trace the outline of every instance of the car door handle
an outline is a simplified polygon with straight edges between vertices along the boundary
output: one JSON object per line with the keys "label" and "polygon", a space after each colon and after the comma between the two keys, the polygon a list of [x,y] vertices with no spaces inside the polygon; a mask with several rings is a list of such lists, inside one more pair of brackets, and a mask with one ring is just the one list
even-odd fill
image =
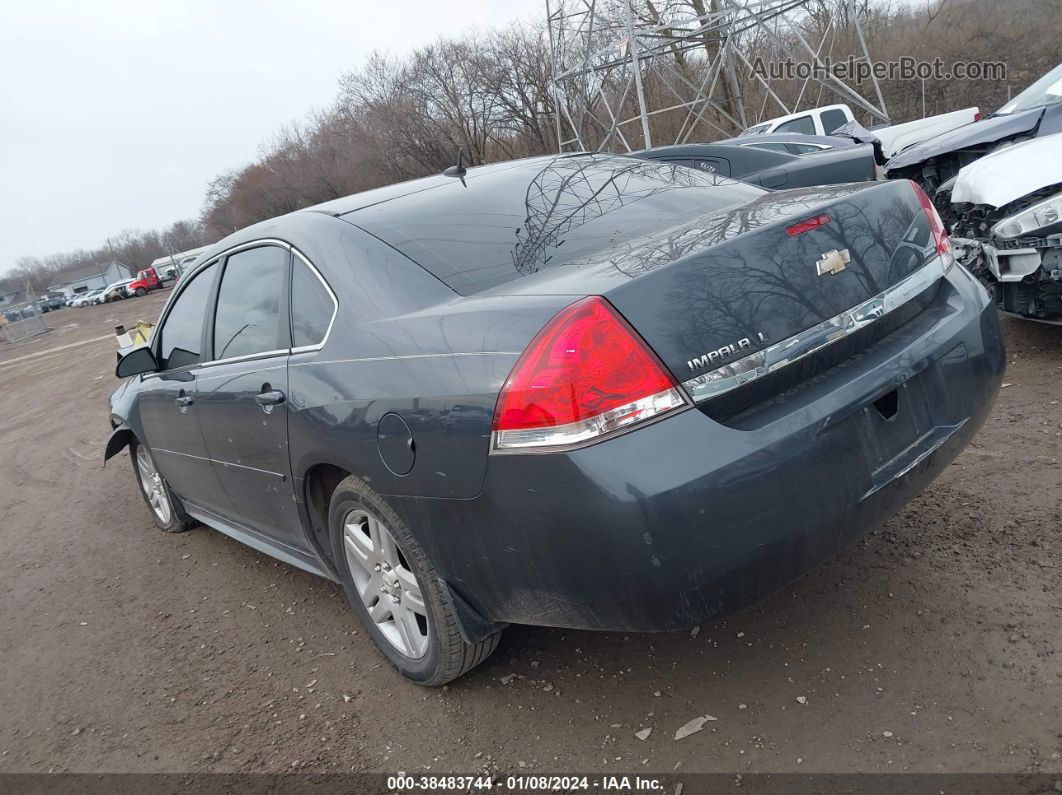
{"label": "car door handle", "polygon": [[181,408],[185,408],[194,403],[194,397],[189,395],[181,395],[174,400],[177,406]]}
{"label": "car door handle", "polygon": [[284,402],[285,396],[283,392],[279,390],[272,390],[259,393],[255,397],[255,402],[261,406],[273,406],[278,405]]}

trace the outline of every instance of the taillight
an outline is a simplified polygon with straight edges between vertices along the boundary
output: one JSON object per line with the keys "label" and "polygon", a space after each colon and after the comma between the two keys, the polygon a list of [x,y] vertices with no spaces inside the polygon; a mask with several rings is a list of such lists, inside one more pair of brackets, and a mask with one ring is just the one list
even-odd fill
{"label": "taillight", "polygon": [[950,240],[942,220],[928,195],[916,182],[909,181],[924,212],[928,222],[931,236],[937,255],[941,257],[944,262],[944,271],[948,271],[955,262]]}
{"label": "taillight", "polygon": [[593,295],[567,307],[551,319],[522,354],[502,388],[495,413],[491,448],[498,452],[581,446],[688,404],[678,384],[647,345],[605,299]]}

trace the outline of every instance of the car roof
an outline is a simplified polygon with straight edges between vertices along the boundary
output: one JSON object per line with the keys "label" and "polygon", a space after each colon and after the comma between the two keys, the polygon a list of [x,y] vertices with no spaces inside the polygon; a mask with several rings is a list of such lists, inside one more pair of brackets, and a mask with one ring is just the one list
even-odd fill
{"label": "car roof", "polygon": [[[368,190],[305,208],[297,212],[316,212],[339,216],[405,196],[459,183],[459,178],[437,174]],[[557,155],[527,158],[468,168],[463,178],[465,181],[507,170],[523,168],[541,168],[541,165],[554,159]],[[565,156],[578,156],[585,153],[573,153]]]}
{"label": "car roof", "polygon": [[843,103],[835,103],[835,104],[819,106],[772,118],[759,123],[762,124],[773,124],[790,120],[815,113],[821,113],[825,111],[837,109],[842,110],[848,107]]}
{"label": "car roof", "polygon": [[[445,186],[429,179],[430,188],[354,209],[340,217],[408,257],[459,294],[468,295],[593,254],[659,227],[662,219],[678,220],[747,201],[758,190],[712,172],[647,158],[604,153],[579,153],[520,160],[469,171],[464,180],[449,178]],[[764,152],[761,159],[770,159],[773,153]]]}
{"label": "car roof", "polygon": [[[343,197],[250,225],[215,243],[199,260],[204,263],[234,246],[267,238],[285,238],[289,230],[324,221],[329,215],[354,226],[401,252],[459,294],[467,295],[518,277],[522,273],[560,264],[604,245],[617,236],[635,235],[657,216],[674,217],[746,201],[751,187],[707,171],[613,153],[578,152],[535,157],[470,168],[460,178],[438,174]],[[551,222],[560,231],[541,235],[541,244],[525,245],[514,260],[514,239]],[[599,228],[624,217],[623,230],[604,233]],[[609,198],[631,186],[632,200],[616,203]],[[794,160],[796,155],[761,152],[765,159]],[[552,209],[549,197],[563,197],[564,206]],[[748,154],[742,147],[727,147],[729,151]],[[594,219],[608,216],[608,222],[594,223]],[[695,197],[685,193],[689,188],[699,191]],[[563,252],[553,251],[563,244]]]}
{"label": "car roof", "polygon": [[364,191],[303,208],[280,216],[269,218],[240,229],[207,247],[196,259],[206,261],[230,247],[262,237],[267,229],[272,233],[276,229],[275,222],[283,218],[313,213],[329,215],[339,217],[405,197],[409,197],[442,188],[460,187],[483,176],[520,168],[536,171],[541,170],[543,165],[559,158],[586,156],[585,151],[527,158],[468,168],[462,178],[437,174],[413,179]]}

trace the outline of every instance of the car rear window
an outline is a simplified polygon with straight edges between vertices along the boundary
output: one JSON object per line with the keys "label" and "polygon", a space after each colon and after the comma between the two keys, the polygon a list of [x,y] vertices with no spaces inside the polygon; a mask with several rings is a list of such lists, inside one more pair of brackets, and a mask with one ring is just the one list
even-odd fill
{"label": "car rear window", "polygon": [[821,113],[821,120],[824,132],[829,135],[841,127],[848,123],[848,119],[843,111],[839,109],[829,109]]}
{"label": "car rear window", "polygon": [[517,167],[477,174],[471,170],[466,181],[456,180],[442,188],[416,192],[348,213],[342,217],[395,247],[463,296],[476,293],[573,260],[592,257],[594,253],[713,211],[751,199],[762,191],[715,174],[665,162],[610,155],[580,155],[523,161]]}
{"label": "car rear window", "polygon": [[785,132],[792,133],[808,134],[812,135],[816,132],[813,120],[810,115],[804,115],[788,121],[778,126],[775,130],[776,134]]}

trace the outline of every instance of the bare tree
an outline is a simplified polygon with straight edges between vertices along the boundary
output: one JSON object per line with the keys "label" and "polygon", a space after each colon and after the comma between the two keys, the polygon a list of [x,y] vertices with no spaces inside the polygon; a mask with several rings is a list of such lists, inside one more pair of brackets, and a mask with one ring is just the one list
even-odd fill
{"label": "bare tree", "polygon": [[[267,139],[250,165],[217,175],[208,185],[200,219],[176,222],[163,230],[114,234],[101,248],[24,259],[0,284],[41,289],[65,272],[91,264],[102,270],[114,259],[134,271],[162,254],[193,248],[265,219],[354,192],[441,171],[463,150],[470,165],[556,151],[555,124],[559,110],[553,107],[552,70],[544,20],[539,24],[523,24],[444,38],[400,58],[373,53],[361,66],[340,76],[335,103],[279,130]],[[829,31],[826,53],[838,62],[859,49],[852,15],[857,15],[875,57],[884,62],[906,56],[932,61],[1004,61],[1009,69],[1007,80],[885,80],[880,84],[891,116],[896,122],[971,105],[991,111],[1062,59],[1062,42],[1057,35],[1058,0],[930,0],[914,3],[892,0],[812,0],[798,11],[800,28],[807,40],[819,40]],[[654,107],[672,104],[683,83],[699,84],[723,41],[705,36],[701,45],[656,56],[672,59],[673,70],[652,70],[644,89]],[[712,140],[734,131],[734,123],[714,109],[689,128],[689,114],[683,109],[653,115],[652,131],[674,139],[676,130],[688,131],[688,140]],[[753,76],[737,68],[723,74],[722,106],[732,115],[739,97],[750,116],[782,111]],[[663,26],[718,9],[717,0],[643,0],[636,4],[641,20]],[[771,85],[787,106],[816,104],[831,95],[797,80]],[[780,56],[756,28],[743,31],[733,43],[751,63],[759,57],[767,61]],[[626,116],[633,116],[635,97],[620,87],[603,86]]]}

